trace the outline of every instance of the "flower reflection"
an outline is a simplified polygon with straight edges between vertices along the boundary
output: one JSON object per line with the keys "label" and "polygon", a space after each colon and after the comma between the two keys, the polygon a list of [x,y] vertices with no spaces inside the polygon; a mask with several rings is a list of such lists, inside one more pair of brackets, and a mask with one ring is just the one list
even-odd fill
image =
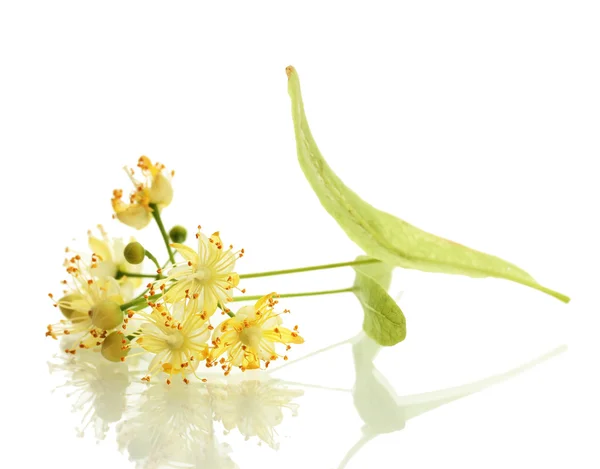
{"label": "flower reflection", "polygon": [[228,455],[229,451],[227,445],[219,445],[214,437],[211,388],[203,383],[194,383],[186,384],[177,380],[170,385],[163,383],[148,384],[137,397],[135,407],[117,427],[117,437],[119,448],[128,453],[130,460],[134,461],[137,467],[146,469],[164,467],[175,464],[179,467],[197,467],[232,468],[236,467]]}
{"label": "flower reflection", "polygon": [[74,400],[72,407],[73,411],[83,413],[82,424],[76,428],[78,436],[83,436],[89,427],[93,427],[96,439],[104,439],[109,429],[111,424],[120,420],[126,407],[126,391],[130,383],[130,377],[126,363],[115,363],[105,360],[100,353],[88,350],[82,350],[76,355],[62,355],[57,357],[54,362],[49,362],[50,372],[62,374],[66,383],[59,387],[70,389],[66,396]]}
{"label": "flower reflection", "polygon": [[240,378],[225,380],[220,376],[205,383],[174,380],[170,385],[162,382],[150,383],[137,382],[132,384],[129,378],[136,370],[128,370],[126,363],[114,363],[103,360],[99,353],[87,350],[50,364],[51,371],[63,374],[66,382],[62,387],[69,389],[68,396],[75,398],[73,409],[84,414],[83,425],[77,429],[81,436],[89,426],[94,426],[96,439],[104,439],[111,426],[115,427],[118,447],[138,469],[179,468],[234,469],[239,467],[231,458],[231,447],[215,435],[236,430],[247,440],[253,438],[275,449],[279,447],[276,428],[284,419],[285,415],[297,415],[298,408],[295,399],[303,395],[303,391],[286,386],[270,378],[262,371]]}
{"label": "flower reflection", "polygon": [[272,381],[247,380],[237,384],[229,384],[222,392],[216,393],[214,402],[215,418],[221,421],[228,432],[236,427],[247,440],[255,436],[274,449],[278,449],[279,444],[276,440],[275,427],[283,421],[284,415],[283,409],[287,408],[293,416],[297,415],[298,404],[292,401],[303,395],[303,390],[289,389]]}

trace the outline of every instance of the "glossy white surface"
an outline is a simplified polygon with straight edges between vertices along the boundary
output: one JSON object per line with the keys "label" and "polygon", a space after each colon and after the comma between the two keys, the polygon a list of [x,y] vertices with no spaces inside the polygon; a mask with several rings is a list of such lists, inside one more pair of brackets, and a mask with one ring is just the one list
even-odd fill
{"label": "glossy white surface", "polygon": [[[598,10],[595,2],[508,1],[489,6],[486,2],[335,3],[311,2],[239,2],[211,8],[189,2],[172,5],[143,2],[4,2],[0,8],[0,123],[3,267],[2,411],[3,457],[7,466],[113,468],[149,467],[148,453],[159,461],[188,462],[204,457],[203,448],[219,449],[222,463],[198,467],[282,468],[449,467],[474,468],[596,468],[600,388],[598,384],[599,276],[598,176],[600,87]],[[220,230],[225,241],[247,249],[237,268],[240,273],[350,260],[360,253],[320,206],[297,165],[284,67],[296,66],[302,80],[307,115],[322,152],[339,176],[367,201],[426,230],[509,260],[528,270],[539,282],[573,297],[569,306],[525,287],[498,280],[439,275],[396,269],[391,291],[407,317],[407,341],[376,354],[365,341],[349,342],[299,362],[303,356],[358,336],[362,319],[361,307],[352,295],[283,300],[307,341],[293,350],[289,366],[272,372],[266,385],[267,375],[233,373],[228,387],[219,387],[216,376],[207,384],[166,390],[159,379],[149,388],[122,370],[84,365],[84,372],[60,368],[57,343],[43,337],[46,325],[59,319],[45,293],[59,291],[65,245],[85,246],[86,231],[101,222],[112,236],[135,236],[164,259],[161,241],[154,225],[137,234],[111,220],[111,190],[129,184],[121,168],[145,154],[176,170],[174,203],[164,211],[165,224]],[[244,282],[249,294],[347,287],[354,278],[350,269]],[[223,421],[238,423],[237,409],[275,424],[272,441],[262,442],[247,425],[223,435]],[[566,345],[569,350],[515,376],[503,375]],[[281,411],[239,393],[246,389],[292,406]],[[93,393],[68,396],[76,383]],[[491,377],[503,380],[471,395]]]}

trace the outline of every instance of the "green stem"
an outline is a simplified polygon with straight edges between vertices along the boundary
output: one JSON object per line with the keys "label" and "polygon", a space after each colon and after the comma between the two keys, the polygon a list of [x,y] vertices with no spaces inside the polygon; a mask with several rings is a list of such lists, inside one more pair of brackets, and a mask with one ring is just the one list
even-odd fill
{"label": "green stem", "polygon": [[151,204],[149,205],[152,210],[152,214],[158,226],[166,246],[169,255],[169,259],[172,264],[175,264],[173,253],[170,245],[169,238],[162,221],[158,207],[156,204]]}
{"label": "green stem", "polygon": [[[349,287],[349,288],[309,292],[293,293],[279,294],[278,297],[281,298],[304,297],[311,296],[315,296],[332,294],[354,292],[354,287]],[[241,301],[249,301],[261,299],[265,295],[257,295],[253,296],[235,297],[233,299],[234,302]]]}
{"label": "green stem", "polygon": [[153,262],[157,268],[158,272],[159,271],[161,270],[161,267],[157,260],[155,256],[147,250],[145,250],[145,256]]}
{"label": "green stem", "polygon": [[271,271],[257,273],[245,274],[240,275],[240,279],[244,279],[264,277],[271,276],[288,274],[335,268],[358,265],[375,263],[382,262],[377,259],[366,259],[364,260],[359,260],[337,263],[305,267],[300,268]]}
{"label": "green stem", "polygon": [[152,278],[157,279],[164,278],[162,275],[158,274],[151,274],[133,273],[121,271],[119,271],[120,277],[127,276],[125,277],[142,278]]}
{"label": "green stem", "polygon": [[129,335],[125,336],[127,340],[132,341],[140,335],[142,331],[141,330],[141,329],[136,330],[136,331]]}
{"label": "green stem", "polygon": [[218,306],[219,308],[231,317],[235,317],[235,314],[231,312],[228,308],[224,307],[219,301]]}
{"label": "green stem", "polygon": [[141,297],[143,298],[137,298],[127,303],[122,304],[119,308],[123,311],[132,310],[140,306],[147,306],[148,301],[153,301],[160,298],[163,294],[162,292],[154,295],[147,298]]}

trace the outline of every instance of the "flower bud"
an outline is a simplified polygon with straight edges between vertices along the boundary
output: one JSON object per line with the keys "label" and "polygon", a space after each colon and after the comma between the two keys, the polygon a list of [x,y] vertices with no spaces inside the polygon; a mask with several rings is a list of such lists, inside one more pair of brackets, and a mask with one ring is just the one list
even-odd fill
{"label": "flower bud", "polygon": [[111,333],[107,336],[102,344],[101,351],[102,356],[106,359],[113,362],[120,362],[126,357],[129,352],[130,348],[128,347],[129,341],[121,332],[117,331]]}
{"label": "flower bud", "polygon": [[183,226],[177,225],[170,229],[169,235],[171,239],[174,243],[181,243],[185,242],[187,235],[187,231]]}
{"label": "flower bud", "polygon": [[119,326],[123,321],[123,313],[120,308],[120,305],[113,301],[109,300],[103,300],[92,307],[92,313],[91,317],[93,325],[104,330],[110,330]]}
{"label": "flower bud", "polygon": [[84,298],[81,294],[77,293],[72,293],[66,295],[59,300],[57,304],[64,317],[70,320],[84,315],[78,307],[77,303],[84,302]]}
{"label": "flower bud", "polygon": [[144,259],[145,255],[145,250],[143,246],[138,242],[133,241],[129,243],[124,249],[124,257],[128,263],[136,265],[142,263]]}

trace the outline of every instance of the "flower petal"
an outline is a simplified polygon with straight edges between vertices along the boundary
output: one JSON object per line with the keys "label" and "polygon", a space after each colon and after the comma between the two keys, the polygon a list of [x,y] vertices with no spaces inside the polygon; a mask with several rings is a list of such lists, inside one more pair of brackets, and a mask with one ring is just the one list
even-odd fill
{"label": "flower petal", "polygon": [[263,331],[263,338],[272,342],[277,342],[285,344],[300,344],[304,343],[304,339],[296,332],[295,332],[283,327],[279,327],[269,330]]}
{"label": "flower petal", "polygon": [[143,205],[135,204],[133,205],[123,205],[119,210],[115,210],[117,219],[127,225],[139,230],[147,226],[150,222],[152,218],[151,211]]}
{"label": "flower petal", "polygon": [[108,244],[104,241],[99,239],[92,236],[89,236],[88,240],[88,244],[92,252],[100,257],[100,261],[109,262],[113,262],[111,250]]}
{"label": "flower petal", "polygon": [[156,354],[158,354],[168,349],[167,343],[164,338],[159,338],[153,335],[144,335],[138,338],[135,342],[147,351]]}
{"label": "flower petal", "polygon": [[198,263],[198,254],[194,250],[187,246],[183,244],[177,243],[172,243],[171,246],[179,252],[186,261],[191,262],[195,265],[199,264]]}

